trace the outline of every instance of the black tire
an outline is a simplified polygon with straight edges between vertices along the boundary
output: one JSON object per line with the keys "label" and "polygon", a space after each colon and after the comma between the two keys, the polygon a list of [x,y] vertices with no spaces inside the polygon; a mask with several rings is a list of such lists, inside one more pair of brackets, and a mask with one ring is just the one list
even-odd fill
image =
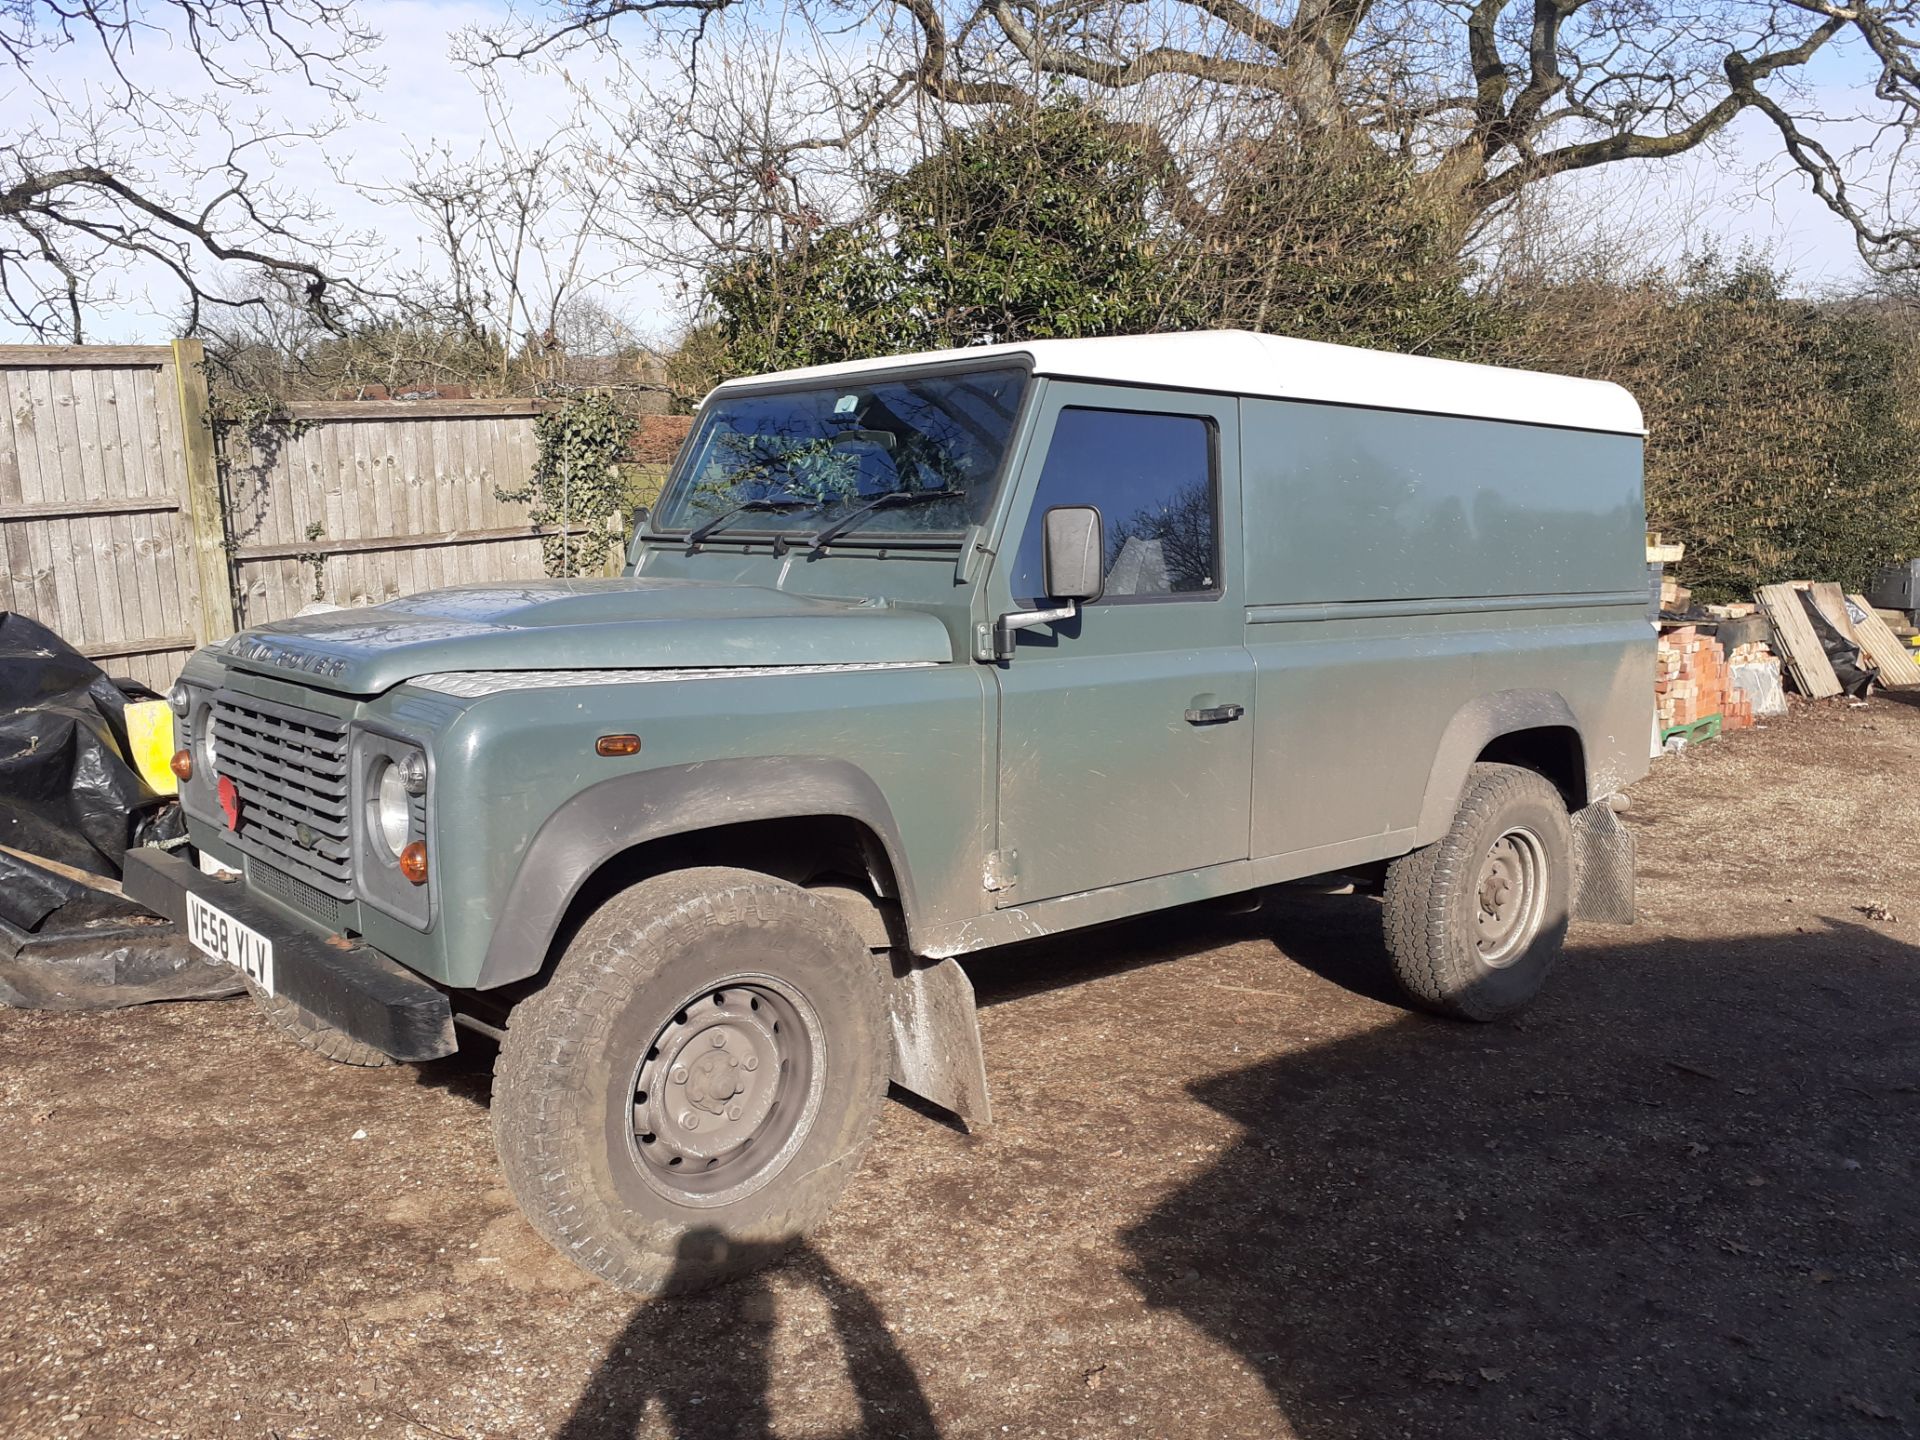
{"label": "black tire", "polygon": [[397,1063],[390,1056],[376,1047],[353,1038],[288,998],[269,995],[248,981],[247,988],[261,1011],[277,1029],[303,1047],[337,1063],[365,1068],[379,1068]]}
{"label": "black tire", "polygon": [[495,1070],[491,1118],[507,1183],[533,1227],[575,1264],[627,1291],[654,1296],[697,1289],[761,1265],[790,1247],[826,1216],[866,1151],[886,1089],[892,1051],[881,974],[867,947],[831,902],[761,873],[705,866],[647,879],[610,898],[581,926],[546,987],[514,1008]]}
{"label": "black tire", "polygon": [[[1479,763],[1472,766],[1451,828],[1440,840],[1390,863],[1384,886],[1384,934],[1394,976],[1412,1002],[1434,1013],[1472,1021],[1490,1021],[1520,1009],[1537,995],[1563,950],[1572,877],[1570,819],[1558,790],[1538,773],[1506,765]],[[1501,922],[1502,906],[1512,907],[1504,928]]]}

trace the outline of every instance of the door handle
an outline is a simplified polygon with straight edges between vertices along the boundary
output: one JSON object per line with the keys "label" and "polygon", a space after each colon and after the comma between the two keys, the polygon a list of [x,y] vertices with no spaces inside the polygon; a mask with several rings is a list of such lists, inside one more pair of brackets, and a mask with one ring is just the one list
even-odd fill
{"label": "door handle", "polygon": [[1229,703],[1205,708],[1190,708],[1185,711],[1186,722],[1196,726],[1230,722],[1239,719],[1245,713],[1242,705],[1235,703]]}

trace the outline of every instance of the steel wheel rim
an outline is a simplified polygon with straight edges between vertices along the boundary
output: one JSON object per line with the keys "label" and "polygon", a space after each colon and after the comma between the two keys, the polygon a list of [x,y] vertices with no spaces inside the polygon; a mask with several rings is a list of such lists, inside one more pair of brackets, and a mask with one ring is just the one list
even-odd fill
{"label": "steel wheel rim", "polygon": [[733,1203],[764,1187],[784,1168],[809,1132],[820,1108],[826,1045],[817,1012],[799,991],[774,977],[761,974],[730,977],[687,997],[661,1026],[635,1066],[628,1092],[629,1152],[644,1182],[668,1199],[687,1206],[710,1207]]}
{"label": "steel wheel rim", "polygon": [[1509,964],[1524,950],[1537,931],[1545,901],[1547,867],[1545,849],[1537,834],[1523,827],[1512,827],[1495,839],[1484,855],[1474,890],[1476,949],[1481,959],[1494,967]]}

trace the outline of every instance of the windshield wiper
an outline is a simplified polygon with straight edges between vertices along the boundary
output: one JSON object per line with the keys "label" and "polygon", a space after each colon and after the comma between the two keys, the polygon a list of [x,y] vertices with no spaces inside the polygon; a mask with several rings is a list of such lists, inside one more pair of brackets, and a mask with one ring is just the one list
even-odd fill
{"label": "windshield wiper", "polygon": [[868,516],[880,510],[901,507],[937,499],[955,499],[964,498],[966,491],[948,488],[935,490],[919,490],[887,492],[851,511],[817,533],[807,542],[810,550],[817,551],[856,526]]}
{"label": "windshield wiper", "polygon": [[809,507],[809,501],[762,499],[747,500],[704,522],[688,532],[685,538],[685,549],[688,554],[707,538],[717,532],[737,516],[747,513],[787,513]]}

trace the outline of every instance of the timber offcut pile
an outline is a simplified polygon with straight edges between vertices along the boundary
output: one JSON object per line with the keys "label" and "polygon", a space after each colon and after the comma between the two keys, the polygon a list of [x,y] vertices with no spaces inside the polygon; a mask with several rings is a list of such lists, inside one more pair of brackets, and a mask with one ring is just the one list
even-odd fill
{"label": "timber offcut pile", "polygon": [[1874,601],[1831,582],[1792,581],[1761,586],[1752,603],[1696,604],[1691,590],[1667,571],[1685,558],[1686,545],[1649,533],[1646,552],[1657,633],[1653,752],[1678,752],[1693,743],[1755,725],[1756,719],[1788,713],[1783,681],[1808,698],[1863,697],[1880,688],[1920,687],[1920,607],[1919,560],[1903,562],[1875,580]]}
{"label": "timber offcut pile", "polygon": [[[1920,666],[1909,643],[1915,636],[1914,626],[1903,624],[1897,629],[1861,595],[1851,594],[1846,597],[1846,609],[1861,647],[1872,661],[1880,684],[1895,687],[1920,685]],[[1892,612],[1898,620],[1901,612]]]}
{"label": "timber offcut pile", "polygon": [[1897,688],[1920,686],[1920,666],[1884,619],[1861,595],[1847,595],[1834,583],[1789,582],[1762,587],[1756,597],[1780,645],[1796,690],[1813,698],[1865,693],[1870,687]]}

